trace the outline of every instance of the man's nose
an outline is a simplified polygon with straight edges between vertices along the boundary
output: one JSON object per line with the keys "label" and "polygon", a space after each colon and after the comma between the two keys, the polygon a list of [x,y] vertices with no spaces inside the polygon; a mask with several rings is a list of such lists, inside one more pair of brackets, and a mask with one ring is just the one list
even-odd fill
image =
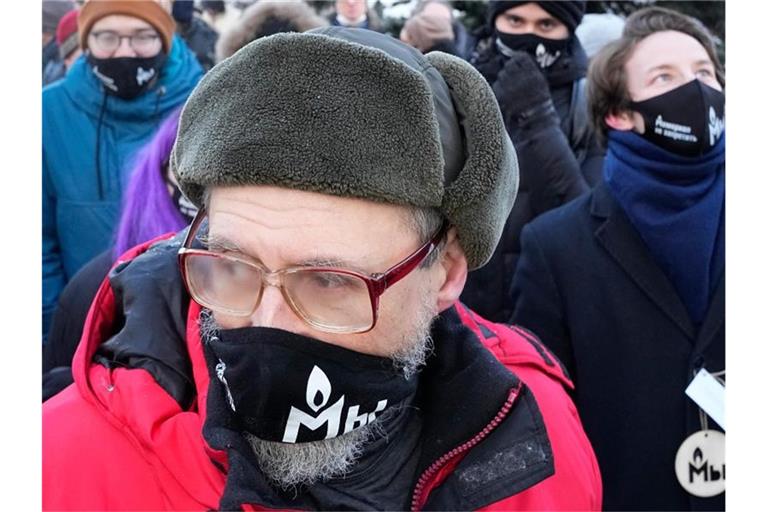
{"label": "man's nose", "polygon": [[305,330],[304,323],[291,309],[278,286],[271,285],[267,285],[264,289],[259,305],[255,310],[251,316],[251,325],[257,327],[267,327],[280,329],[297,333]]}
{"label": "man's nose", "polygon": [[125,37],[120,39],[119,45],[117,49],[113,55],[114,58],[121,57],[136,57],[137,55],[133,48],[131,47],[130,43],[130,39]]}

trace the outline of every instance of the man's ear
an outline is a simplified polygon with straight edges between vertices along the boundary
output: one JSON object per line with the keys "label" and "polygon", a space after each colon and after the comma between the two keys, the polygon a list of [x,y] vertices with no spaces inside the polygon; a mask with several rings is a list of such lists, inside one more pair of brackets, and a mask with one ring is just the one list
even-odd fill
{"label": "man's ear", "polygon": [[445,245],[442,250],[440,260],[438,264],[442,266],[440,274],[441,278],[441,282],[440,287],[437,293],[437,302],[438,312],[442,312],[450,307],[458,300],[466,282],[468,270],[468,266],[466,256],[458,240],[456,229],[453,227],[448,231]]}
{"label": "man's ear", "polygon": [[621,112],[608,114],[604,118],[606,125],[613,129],[621,131],[628,131],[633,129],[635,125],[632,113],[628,111],[623,111]]}

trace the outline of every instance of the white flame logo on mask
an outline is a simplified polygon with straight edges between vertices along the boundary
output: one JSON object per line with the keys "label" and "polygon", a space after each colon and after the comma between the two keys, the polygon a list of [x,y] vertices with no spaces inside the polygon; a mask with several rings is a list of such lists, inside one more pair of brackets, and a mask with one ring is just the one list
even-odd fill
{"label": "white flame logo on mask", "polygon": [[713,107],[709,107],[709,123],[710,145],[714,146],[715,142],[719,139],[721,135],[724,130],[724,120],[717,117],[716,113]]}
{"label": "white flame logo on mask", "polygon": [[561,54],[559,50],[553,55],[548,52],[543,44],[539,44],[536,48],[535,53],[535,57],[538,64],[541,68],[546,68],[550,66],[558,59]]}
{"label": "white flame logo on mask", "polygon": [[[310,414],[294,406],[291,407],[282,442],[289,443],[296,443],[301,425],[313,431],[317,430],[326,424],[326,432],[325,439],[336,438],[339,434],[344,406],[345,396],[343,395],[331,406],[320,412],[329,402],[332,392],[332,386],[326,374],[319,366],[314,366],[307,381],[305,397],[307,406],[317,415]],[[354,429],[376,420],[376,414],[381,412],[386,408],[387,400],[379,400],[374,412],[359,414],[359,404],[348,407],[343,433],[347,433]]]}
{"label": "white flame logo on mask", "polygon": [[[314,366],[307,381],[306,396],[307,403],[314,412],[318,412],[319,409],[325,406],[330,398],[331,391],[332,391],[330,382],[325,373],[318,367]],[[339,402],[343,404],[344,396],[342,396]],[[320,403],[315,403],[319,395]]]}

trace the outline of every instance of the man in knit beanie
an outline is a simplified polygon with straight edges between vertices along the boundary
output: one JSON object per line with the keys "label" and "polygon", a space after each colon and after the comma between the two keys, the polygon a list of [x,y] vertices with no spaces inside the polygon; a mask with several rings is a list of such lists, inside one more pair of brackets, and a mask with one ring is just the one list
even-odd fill
{"label": "man in knit beanie", "polygon": [[[73,368],[75,384],[44,404],[44,509],[310,509],[339,510],[600,509],[601,489],[598,467],[566,390],[570,382],[552,357],[522,331],[482,319],[457,301],[469,268],[481,267],[492,253],[517,191],[517,162],[490,87],[468,63],[439,51],[425,55],[389,36],[367,30],[329,27],[259,38],[217,65],[203,78],[184,107],[169,165],[182,191],[200,210],[188,229],[133,249],[121,257],[96,297]],[[120,460],[119,475],[107,468]]]}
{"label": "man in knit beanie", "polygon": [[482,41],[472,62],[491,85],[501,108],[507,130],[516,148],[520,165],[520,189],[518,199],[507,221],[501,241],[489,264],[481,270],[471,274],[461,300],[489,319],[500,322],[508,322],[514,306],[509,292],[520,251],[519,238],[523,226],[542,214],[563,205],[588,191],[600,178],[603,152],[589,123],[586,107],[586,73],[588,60],[574,32],[585,12],[585,1],[541,1],[539,2],[489,1],[485,31],[490,36]]}
{"label": "man in knit beanie", "polygon": [[42,94],[43,184],[43,292],[42,323],[44,337],[48,331],[51,316],[61,290],[77,271],[91,259],[112,245],[114,228],[118,220],[123,187],[128,181],[125,173],[132,168],[130,161],[138,149],[150,138],[162,119],[184,102],[202,74],[202,70],[192,54],[180,37],[174,35],[174,23],[167,2],[120,0],[87,0],[80,9],[77,18],[77,38],[83,55],[75,59],[64,78],[45,87]]}
{"label": "man in knit beanie", "polygon": [[86,51],[87,59],[97,77],[104,85],[108,93],[126,99],[131,99],[139,95],[156,81],[171,49],[175,23],[167,9],[157,1],[91,0],[84,5],[78,17],[80,44]]}

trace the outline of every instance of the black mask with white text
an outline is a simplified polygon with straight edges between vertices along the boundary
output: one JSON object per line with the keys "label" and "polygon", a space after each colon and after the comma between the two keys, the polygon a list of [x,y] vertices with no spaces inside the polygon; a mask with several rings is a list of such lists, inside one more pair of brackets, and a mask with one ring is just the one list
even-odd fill
{"label": "black mask with white text", "polygon": [[571,41],[570,38],[562,39],[555,39],[545,38],[532,33],[518,34],[505,33],[497,31],[497,41],[501,43],[498,47],[503,54],[506,49],[525,52],[531,55],[542,70],[546,70],[550,67],[562,57],[567,54],[569,45]]}
{"label": "black mask with white text", "polygon": [[95,57],[91,54],[87,53],[87,59],[95,76],[99,79],[104,86],[107,93],[128,100],[137,97],[156,81],[166,60],[166,54],[162,52],[153,57],[120,57],[101,59]]}
{"label": "black mask with white text", "polygon": [[287,331],[262,326],[222,330],[208,341],[213,357],[208,362],[211,379],[218,379],[223,385],[227,401],[239,428],[263,440],[290,443],[310,442],[333,438],[373,422],[381,413],[408,400],[416,392],[417,378],[406,380],[401,372],[396,370],[391,359],[367,355]]}
{"label": "black mask with white text", "polygon": [[642,101],[630,103],[631,108],[643,116],[646,131],[641,135],[652,143],[664,149],[681,156],[694,157],[702,155],[715,145],[724,131],[724,93],[695,79],[663,94]]}

